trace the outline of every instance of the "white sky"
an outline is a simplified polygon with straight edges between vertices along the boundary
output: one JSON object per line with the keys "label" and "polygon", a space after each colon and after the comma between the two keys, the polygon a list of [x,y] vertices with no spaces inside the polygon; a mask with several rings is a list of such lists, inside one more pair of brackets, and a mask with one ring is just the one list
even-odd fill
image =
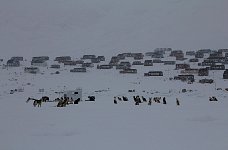
{"label": "white sky", "polygon": [[210,48],[214,49],[221,48],[228,48],[228,14],[228,0],[193,0],[189,1],[185,0],[121,0],[122,1],[114,0],[57,0],[9,0],[0,0],[0,49],[1,55],[49,55],[87,53],[109,53],[111,52],[115,54],[120,51],[137,51],[141,50],[146,51],[152,50],[157,47],[171,47],[175,49],[189,49]]}

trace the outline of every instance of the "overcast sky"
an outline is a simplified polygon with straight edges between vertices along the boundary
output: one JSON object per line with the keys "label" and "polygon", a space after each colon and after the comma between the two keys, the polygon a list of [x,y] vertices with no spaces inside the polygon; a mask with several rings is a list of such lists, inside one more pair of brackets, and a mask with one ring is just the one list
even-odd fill
{"label": "overcast sky", "polygon": [[228,48],[228,0],[145,0],[52,0],[0,0],[0,49],[1,55],[51,55],[66,54],[97,53],[115,53],[123,51],[150,51],[157,47],[171,47],[175,49],[182,49],[187,50],[191,49],[210,48],[214,49],[221,48]]}

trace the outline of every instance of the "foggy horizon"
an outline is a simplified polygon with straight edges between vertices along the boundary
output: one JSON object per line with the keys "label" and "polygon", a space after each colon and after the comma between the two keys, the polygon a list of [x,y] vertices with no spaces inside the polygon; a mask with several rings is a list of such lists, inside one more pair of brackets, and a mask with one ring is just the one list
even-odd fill
{"label": "foggy horizon", "polygon": [[211,0],[194,0],[190,1],[182,0],[168,0],[158,1],[160,0],[149,1],[145,0],[141,1],[131,0],[117,1],[111,0],[107,1],[103,0],[93,0],[85,1],[81,0],[75,1],[50,0],[42,1],[29,0],[13,1],[2,0],[0,3],[0,48],[3,55],[47,55],[69,54],[96,53],[113,53],[135,51],[150,51],[158,47],[170,47],[174,49],[191,50],[206,48],[216,49],[228,47],[228,32],[227,28],[228,24],[227,10],[228,2],[224,0],[215,1]]}

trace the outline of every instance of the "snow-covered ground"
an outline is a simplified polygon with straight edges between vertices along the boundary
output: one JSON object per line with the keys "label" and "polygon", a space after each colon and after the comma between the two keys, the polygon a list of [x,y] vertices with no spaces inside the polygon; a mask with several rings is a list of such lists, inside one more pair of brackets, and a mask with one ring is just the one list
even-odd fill
{"label": "snow-covered ground", "polygon": [[[228,131],[227,127],[228,123],[227,110],[228,102],[227,100],[228,92],[223,89],[227,88],[227,80],[222,79],[221,75],[223,71],[216,71],[207,78],[215,78],[217,84],[201,84],[196,82],[191,85],[181,81],[167,80],[177,74],[179,70],[173,70],[175,66],[167,66],[155,64],[150,67],[134,67],[138,69],[138,74],[120,74],[116,69],[108,70],[98,70],[95,68],[90,68],[87,73],[70,73],[69,70],[73,67],[62,67],[59,74],[50,74],[57,70],[49,68],[50,69],[40,67],[42,74],[28,74],[23,72],[23,67],[3,69],[0,73],[1,79],[0,85],[1,89],[0,98],[1,103],[0,108],[0,147],[5,150],[46,149],[114,149],[174,149],[200,149],[215,150],[213,149],[226,150],[228,147]],[[79,87],[83,89],[83,101],[76,105],[69,105],[63,108],[56,107],[57,103],[53,102],[42,103],[42,107],[33,107],[32,102],[26,103],[28,97],[40,98],[45,95],[49,96],[53,100],[61,95],[54,93],[66,90],[72,90]],[[167,105],[154,103],[150,106],[145,103],[136,106],[132,100],[135,95],[145,96],[146,98],[159,96],[166,97]],[[155,69],[164,71],[164,77],[144,77],[142,73]],[[113,96],[128,96],[129,102],[118,101],[117,106],[113,102]],[[90,102],[84,101],[89,95],[93,95],[97,98],[95,102]],[[17,92],[9,95],[10,89],[23,88],[24,92]],[[216,96],[219,102],[209,102],[209,96]],[[176,106],[176,98],[180,99],[180,106]],[[135,93],[128,93],[129,89],[135,89]],[[187,89],[186,93],[181,92],[183,88]],[[29,62],[24,62],[21,64],[26,66]],[[215,88],[222,88],[223,90],[215,90]],[[43,88],[44,92],[38,92]],[[48,62],[52,65],[52,60]]]}

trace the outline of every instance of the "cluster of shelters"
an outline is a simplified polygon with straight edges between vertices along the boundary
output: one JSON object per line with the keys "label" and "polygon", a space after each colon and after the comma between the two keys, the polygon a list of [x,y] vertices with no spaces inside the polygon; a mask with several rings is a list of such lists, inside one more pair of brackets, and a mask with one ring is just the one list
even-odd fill
{"label": "cluster of shelters", "polygon": [[[87,55],[83,55],[80,59],[75,60],[70,56],[59,56],[54,59],[55,63],[49,66],[54,69],[60,69],[62,63],[64,67],[65,66],[71,66],[75,67],[69,70],[73,73],[78,72],[87,72],[87,68],[91,68],[95,66],[98,70],[107,69],[114,69],[118,70],[122,74],[137,74],[138,72],[137,68],[141,66],[150,69],[155,67],[154,64],[169,65],[171,66],[181,74],[174,76],[174,79],[184,81],[189,81],[194,82],[194,75],[203,76],[208,76],[210,71],[219,70],[224,70],[223,79],[228,79],[228,73],[226,66],[228,63],[228,49],[210,50],[212,49],[202,49],[195,51],[190,50],[185,52],[185,53],[181,50],[172,50],[172,48],[157,48],[152,51],[144,53],[121,53],[111,57],[110,61],[106,60],[105,56]],[[31,67],[25,67],[23,72],[30,73],[39,73],[39,67],[49,67],[47,63],[49,60],[49,56],[41,56],[37,57],[32,57]],[[23,61],[23,57],[16,56],[18,57],[13,57],[7,61],[7,67],[20,67],[20,61]],[[144,73],[144,76],[163,76],[163,71],[158,68],[154,70],[150,70]],[[199,83],[211,83],[211,80],[202,79]],[[197,64],[198,68],[191,68],[191,63]]]}
{"label": "cluster of shelters", "polygon": [[7,62],[7,67],[20,67],[20,62],[23,61],[23,57],[17,57],[19,56],[15,57],[11,57]]}
{"label": "cluster of shelters", "polygon": [[32,66],[43,67],[47,67],[48,66],[47,62],[49,59],[49,57],[47,56],[40,56],[38,57],[33,57],[31,63]]}

